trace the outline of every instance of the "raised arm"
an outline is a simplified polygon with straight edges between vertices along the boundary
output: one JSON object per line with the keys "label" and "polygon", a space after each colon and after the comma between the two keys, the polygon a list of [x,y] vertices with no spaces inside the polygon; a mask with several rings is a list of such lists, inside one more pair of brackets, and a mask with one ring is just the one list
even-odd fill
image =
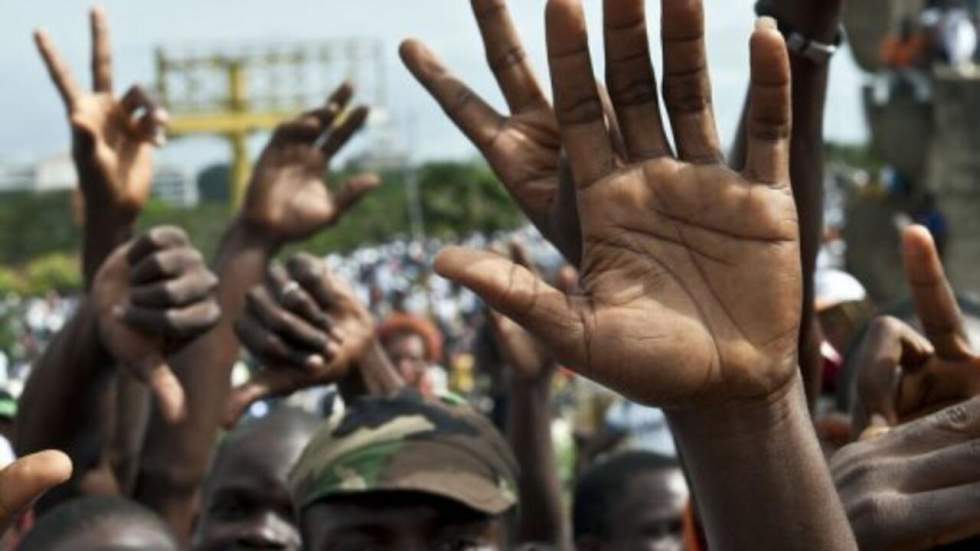
{"label": "raised arm", "polygon": [[72,154],[84,203],[85,224],[83,262],[86,286],[90,287],[101,264],[116,247],[130,239],[137,218],[150,194],[153,173],[152,154],[155,145],[162,145],[164,138],[163,130],[168,118],[166,111],[156,104],[138,84],[131,87],[118,99],[113,92],[111,57],[107,16],[102,8],[94,8],[90,14],[92,42],[92,92],[86,91],[76,83],[45,30],[35,32],[35,41],[51,77],[65,105],[72,135]]}
{"label": "raised arm", "polygon": [[[803,305],[800,340],[800,364],[809,403],[813,408],[820,393],[823,363],[820,353],[822,336],[814,308],[814,273],[823,233],[824,177],[824,143],[823,126],[830,59],[818,60],[790,51],[792,83],[792,105],[793,127],[790,143],[790,175],[800,223],[800,243],[803,274]],[[784,30],[826,44],[834,44],[838,38],[843,0],[763,0],[757,3],[759,13],[775,17]],[[745,161],[747,140],[746,125],[749,114],[746,108],[735,142],[732,155],[732,166],[741,167]]]}
{"label": "raised arm", "polygon": [[[492,310],[489,314],[497,342],[504,359],[511,371],[511,378],[508,436],[520,469],[518,484],[520,511],[517,541],[550,544],[559,549],[571,549],[571,535],[561,497],[562,493],[551,433],[552,409],[552,383],[557,364],[548,350],[518,324]],[[511,244],[511,257],[517,264],[533,270],[524,249],[519,244]]]}
{"label": "raised arm", "polygon": [[[700,1],[663,2],[664,96],[678,154],[672,154],[658,115],[658,95],[646,42],[644,2],[638,0],[605,2],[607,85],[630,156],[626,164],[617,163],[593,75],[582,7],[578,0],[550,0],[547,9],[547,36],[557,119],[574,180],[582,231],[581,296],[562,293],[505,259],[483,252],[450,248],[437,258],[436,271],[470,288],[545,343],[560,362],[638,402],[665,408],[689,469],[712,549],[855,549],[855,544],[810,422],[796,362],[802,297],[798,220],[790,186],[789,147],[791,120],[790,67],[784,42],[771,21],[761,21],[751,40],[752,86],[746,162],[741,173],[724,166],[714,123],[703,36],[703,13]],[[743,506],[752,495],[753,508]]]}
{"label": "raised arm", "polygon": [[[117,365],[151,388],[168,420],[175,421],[184,416],[184,392],[168,366],[168,357],[194,338],[208,331],[218,321],[219,311],[212,294],[216,282],[183,232],[175,228],[161,227],[117,248],[97,274],[90,297],[84,301],[76,315],[58,335],[35,366],[22,398],[23,409],[18,418],[16,446],[19,454],[54,448],[66,451],[76,464],[74,485],[63,488],[66,495],[86,489],[103,493],[122,493],[124,485],[104,468],[112,459],[104,455],[109,452],[114,426],[120,416],[112,408],[113,388],[118,376]],[[79,350],[91,347],[99,352],[97,359],[77,354],[76,342]],[[55,501],[64,495],[51,494]]]}
{"label": "raised arm", "polygon": [[325,228],[333,226],[366,193],[379,184],[374,176],[356,177],[337,190],[331,190],[324,180],[329,161],[364,123],[368,114],[366,107],[357,107],[342,117],[352,95],[351,87],[345,84],[336,90],[322,107],[283,124],[276,130],[255,167],[242,210],[229,227],[220,246],[214,269],[219,278],[218,297],[224,316],[215,330],[176,357],[172,364],[187,393],[188,418],[181,425],[170,427],[158,416],[153,416],[141,460],[141,468],[136,490],[136,498],[161,514],[183,538],[190,534],[196,496],[206,470],[218,428],[224,417],[230,385],[230,372],[239,355],[239,343],[234,331],[234,324],[244,310],[248,290],[262,282],[270,260],[285,244],[302,240]]}

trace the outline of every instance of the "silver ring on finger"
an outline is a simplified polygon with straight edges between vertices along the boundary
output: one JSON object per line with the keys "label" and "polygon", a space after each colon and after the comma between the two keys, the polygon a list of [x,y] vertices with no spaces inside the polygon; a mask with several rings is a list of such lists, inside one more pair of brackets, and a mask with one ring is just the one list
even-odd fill
{"label": "silver ring on finger", "polygon": [[288,281],[282,288],[280,294],[280,298],[284,299],[301,290],[299,283],[295,281]]}

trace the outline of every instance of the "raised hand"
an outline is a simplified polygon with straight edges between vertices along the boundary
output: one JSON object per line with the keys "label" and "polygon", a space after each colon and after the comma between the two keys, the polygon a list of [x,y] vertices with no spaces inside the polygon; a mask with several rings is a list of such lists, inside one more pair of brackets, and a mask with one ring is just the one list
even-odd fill
{"label": "raised hand", "polygon": [[158,227],[116,250],[99,271],[92,292],[99,318],[99,333],[105,346],[117,361],[153,389],[164,418],[172,422],[181,421],[186,414],[185,393],[168,364],[168,356],[216,325],[220,317],[220,308],[214,295],[218,280],[208,269],[200,253],[192,247],[185,233],[175,227]]}
{"label": "raised hand", "polygon": [[627,165],[617,163],[592,70],[583,11],[577,0],[550,0],[547,9],[547,38],[558,125],[574,178],[582,232],[581,295],[567,295],[545,284],[525,269],[489,253],[459,249],[445,250],[437,260],[436,271],[474,290],[493,308],[513,319],[546,344],[559,361],[637,401],[653,405],[690,408],[702,404],[765,399],[794,380],[801,301],[801,276],[796,212],[789,183],[787,150],[791,123],[788,55],[782,37],[769,20],[759,25],[751,40],[752,84],[746,169],[737,173],[723,164],[714,122],[703,38],[703,11],[699,1],[663,2],[664,96],[679,154],[672,155],[659,118],[657,86],[649,59],[643,0],[605,1],[607,84],[629,156]]}
{"label": "raised hand", "polygon": [[840,496],[861,549],[918,550],[933,549],[980,534],[980,503],[976,500],[980,469],[976,454],[980,443],[980,399],[971,399],[896,428],[876,438],[850,444],[838,451],[830,461],[831,470]]}
{"label": "raised hand", "polygon": [[568,260],[576,265],[581,257],[581,235],[573,196],[563,199],[559,196],[561,139],[555,114],[538,83],[506,6],[505,0],[472,0],[472,7],[482,35],[488,63],[508,104],[510,115],[498,113],[447,70],[430,50],[417,40],[406,40],[400,50],[403,61],[412,73],[439,103],[453,121],[482,153],[494,171],[528,217],[549,241],[555,244]]}
{"label": "raised hand", "polygon": [[348,284],[331,273],[322,261],[303,253],[289,259],[286,269],[274,264],[269,271],[266,285],[254,288],[249,293],[244,317],[237,323],[236,330],[242,343],[263,365],[264,370],[249,381],[233,390],[226,409],[225,425],[233,425],[251,403],[274,396],[283,396],[302,389],[334,383],[345,377],[354,363],[374,340],[374,320],[366,308],[356,297]]}
{"label": "raised hand", "polygon": [[256,164],[243,207],[244,220],[255,226],[280,243],[305,239],[319,230],[337,223],[352,206],[380,184],[378,176],[370,174],[355,177],[334,192],[329,189],[326,182],[326,174],[330,160],[367,121],[368,109],[362,105],[344,113],[353,93],[351,85],[346,83],[333,92],[324,107],[306,113],[278,127]]}
{"label": "raised hand", "polygon": [[88,92],[79,87],[45,30],[35,31],[35,41],[51,77],[63,100],[68,114],[72,135],[73,155],[79,174],[81,189],[87,205],[98,210],[99,216],[117,218],[122,222],[132,222],[141,211],[150,194],[152,177],[152,149],[164,141],[163,129],[169,118],[166,111],[156,104],[140,86],[132,86],[120,99],[113,95],[111,57],[106,16],[102,8],[94,8],[91,13],[93,92]]}
{"label": "raised hand", "polygon": [[47,450],[22,457],[0,471],[0,537],[13,524],[19,514],[27,510],[39,497],[52,488],[67,481],[72,475],[72,462],[63,452],[52,450]]}
{"label": "raised hand", "polygon": [[870,424],[891,425],[926,414],[939,408],[980,394],[980,358],[974,354],[964,328],[964,321],[951,286],[947,279],[934,243],[927,229],[920,226],[909,226],[903,236],[903,252],[906,278],[911,290],[916,312],[925,333],[924,338],[903,324],[899,326],[895,320],[876,325],[865,340],[861,351],[882,350],[882,330],[894,337],[900,333],[907,344],[916,343],[909,351],[911,356],[904,354],[900,358],[887,354],[863,354],[859,358],[857,397],[854,420],[855,432],[860,433]]}

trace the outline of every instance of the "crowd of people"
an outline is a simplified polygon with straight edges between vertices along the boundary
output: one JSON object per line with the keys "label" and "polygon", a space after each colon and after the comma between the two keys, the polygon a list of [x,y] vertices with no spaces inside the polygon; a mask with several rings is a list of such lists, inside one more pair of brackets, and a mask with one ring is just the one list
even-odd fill
{"label": "crowd of people", "polygon": [[975,1],[957,0],[929,0],[919,14],[905,16],[896,32],[886,37],[881,46],[881,63],[890,74],[893,87],[907,86],[918,100],[924,102],[930,100],[932,95],[931,79],[933,70],[938,67],[964,74],[973,74],[980,59],[980,6]]}
{"label": "crowd of people", "polygon": [[[153,150],[163,145],[168,115],[137,85],[115,94],[106,14],[92,10],[92,89],[81,86],[45,31],[36,32],[37,47],[66,108],[84,213],[82,261],[86,290],[40,352],[18,399],[0,394],[0,432],[18,458],[0,472],[0,514],[4,549],[38,550],[306,549],[320,551],[557,549],[562,550],[877,550],[972,549],[980,532],[980,361],[970,342],[976,311],[961,309],[928,228],[910,223],[903,233],[903,253],[911,300],[902,312],[875,307],[858,281],[818,255],[824,244],[823,118],[830,63],[836,48],[843,0],[762,0],[749,44],[751,76],[743,118],[730,155],[723,154],[715,124],[704,38],[705,8],[700,0],[663,0],[660,26],[649,23],[644,0],[603,1],[605,77],[596,83],[581,0],[548,0],[544,17],[552,94],[543,91],[503,0],[471,0],[487,60],[507,105],[501,112],[475,94],[418,39],[405,40],[399,50],[405,66],[480,152],[531,225],[513,233],[468,238],[462,245],[408,240],[364,246],[347,255],[278,254],[358,213],[357,202],[381,184],[371,173],[329,183],[330,161],[368,119],[348,82],[331,92],[324,104],[278,126],[258,159],[241,209],[229,225],[214,259],[205,259],[180,227],[134,228],[151,188]],[[647,27],[663,44],[663,75],[654,75]]]}

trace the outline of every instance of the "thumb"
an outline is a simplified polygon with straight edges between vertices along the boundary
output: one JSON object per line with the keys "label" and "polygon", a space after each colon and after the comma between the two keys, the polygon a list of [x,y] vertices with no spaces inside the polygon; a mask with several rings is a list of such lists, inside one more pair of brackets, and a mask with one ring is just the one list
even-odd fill
{"label": "thumb", "polygon": [[366,196],[370,192],[380,186],[381,181],[377,174],[370,173],[358,175],[353,177],[343,184],[337,194],[337,202],[339,210],[342,212],[352,207]]}
{"label": "thumb", "polygon": [[149,386],[154,394],[162,416],[168,423],[175,424],[184,420],[187,416],[186,397],[184,390],[179,381],[164,358],[157,354],[154,354],[144,362],[136,371],[137,376]]}
{"label": "thumb", "polygon": [[559,360],[571,366],[583,366],[587,359],[583,337],[584,327],[569,297],[552,287],[523,267],[492,253],[455,247],[450,247],[441,252],[435,262],[436,273],[468,288],[481,297],[490,307],[519,324],[545,344]]}
{"label": "thumb", "polygon": [[252,403],[261,400],[288,392],[291,388],[291,379],[283,373],[272,371],[262,371],[247,382],[232,389],[226,403],[223,424],[226,429],[231,429],[238,421]]}
{"label": "thumb", "polygon": [[47,450],[23,457],[7,467],[0,472],[0,535],[6,530],[19,514],[31,506],[32,502],[52,488],[68,480],[72,472],[72,462],[64,453],[54,450]]}

